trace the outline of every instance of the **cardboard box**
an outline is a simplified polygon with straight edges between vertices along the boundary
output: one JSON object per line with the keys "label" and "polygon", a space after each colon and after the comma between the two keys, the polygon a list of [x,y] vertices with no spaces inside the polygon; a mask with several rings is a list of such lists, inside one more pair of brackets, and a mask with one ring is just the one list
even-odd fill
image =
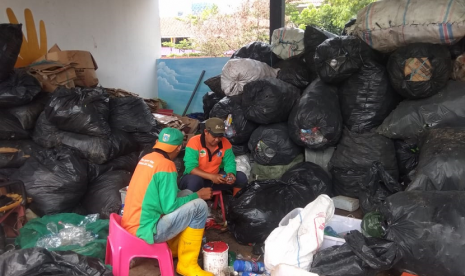
{"label": "cardboard box", "polygon": [[179,118],[183,123],[185,126],[182,130],[187,134],[192,134],[196,133],[199,127],[199,121],[195,119],[190,118],[186,116],[184,117],[179,117]]}
{"label": "cardboard box", "polygon": [[98,83],[98,79],[95,71],[98,67],[93,57],[90,52],[86,51],[79,51],[75,50],[71,51],[63,51],[55,44],[44,57],[39,58],[36,62],[46,60],[51,61],[55,61],[59,62],[63,64],[71,64],[75,70],[76,74],[76,78],[74,81],[75,85],[79,86],[90,87],[96,86]]}
{"label": "cardboard box", "polygon": [[75,87],[74,81],[77,77],[74,69],[71,64],[65,65],[61,63],[53,61],[42,61],[30,65],[28,70],[30,74],[36,78],[42,85],[42,90],[46,92],[53,92],[59,86],[65,86],[66,88],[70,88]]}

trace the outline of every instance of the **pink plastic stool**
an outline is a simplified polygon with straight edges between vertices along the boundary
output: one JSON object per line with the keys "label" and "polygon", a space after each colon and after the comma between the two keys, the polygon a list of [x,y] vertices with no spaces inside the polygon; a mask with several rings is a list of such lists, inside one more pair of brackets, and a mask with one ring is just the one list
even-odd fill
{"label": "pink plastic stool", "polygon": [[157,258],[162,276],[174,276],[174,266],[171,252],[166,242],[162,243],[148,244],[143,240],[134,236],[126,231],[121,225],[121,217],[115,213],[110,214],[109,229],[109,235],[107,241],[105,264],[110,264],[113,268],[113,276],[129,276],[129,270],[130,262],[134,257]]}
{"label": "pink plastic stool", "polygon": [[213,206],[213,209],[217,209],[218,203],[218,198],[220,201],[221,207],[223,219],[223,222],[226,222],[226,218],[224,205],[223,200],[222,191],[213,191],[212,194],[215,198]]}

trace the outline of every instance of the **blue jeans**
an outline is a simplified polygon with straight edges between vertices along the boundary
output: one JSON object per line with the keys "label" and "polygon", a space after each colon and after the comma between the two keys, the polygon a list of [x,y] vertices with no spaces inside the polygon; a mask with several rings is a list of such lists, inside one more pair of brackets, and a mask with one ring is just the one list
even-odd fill
{"label": "blue jeans", "polygon": [[[203,200],[198,198],[183,205],[174,211],[160,218],[156,226],[157,232],[154,236],[154,242],[156,243],[165,242],[173,238],[188,227],[196,229],[200,229],[204,228],[208,214],[208,208],[206,202]],[[192,193],[190,190],[183,190],[178,193],[177,197],[183,197]]]}
{"label": "blue jeans", "polygon": [[[202,188],[206,187],[210,187],[214,190],[226,190],[234,188],[232,187],[238,188],[242,188],[246,186],[248,182],[247,176],[243,172],[237,171],[236,174],[236,181],[232,185],[226,184],[213,184],[212,181],[204,179],[200,176],[189,174],[183,175],[179,183],[179,189],[183,190],[186,189],[191,191],[196,192]],[[225,171],[220,171],[219,174],[225,174]]]}

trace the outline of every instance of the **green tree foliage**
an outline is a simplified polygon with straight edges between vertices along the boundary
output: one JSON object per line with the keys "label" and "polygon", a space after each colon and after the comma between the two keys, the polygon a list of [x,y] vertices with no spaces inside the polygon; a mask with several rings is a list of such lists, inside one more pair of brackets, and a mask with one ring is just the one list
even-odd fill
{"label": "green tree foliage", "polygon": [[269,37],[269,0],[244,0],[238,8],[227,13],[221,13],[217,5],[212,5],[204,9],[200,13],[195,15],[191,14],[183,18],[177,18],[190,26],[193,32],[193,39],[196,45],[195,49],[200,51],[207,56],[222,56],[227,50],[236,50],[251,42],[258,41],[268,41]]}
{"label": "green tree foliage", "polygon": [[321,6],[317,7],[310,5],[299,13],[296,3],[290,3],[286,4],[286,13],[289,17],[290,21],[304,30],[306,25],[312,25],[333,33],[337,34],[341,33],[345,25],[351,18],[355,18],[359,10],[376,0],[325,0]]}

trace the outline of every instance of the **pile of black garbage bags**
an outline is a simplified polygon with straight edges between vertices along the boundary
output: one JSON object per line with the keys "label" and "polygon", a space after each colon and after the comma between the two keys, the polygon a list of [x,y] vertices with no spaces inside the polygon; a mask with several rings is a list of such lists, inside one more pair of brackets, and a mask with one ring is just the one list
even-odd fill
{"label": "pile of black garbage bags", "polygon": [[[212,91],[203,96],[205,116],[225,119],[231,130],[226,134],[234,147],[236,155],[248,154],[252,163],[252,182],[231,200],[228,211],[228,226],[238,242],[246,244],[261,244],[278,224],[281,218],[296,207],[303,207],[321,194],[346,196],[359,199],[363,214],[380,219],[376,224],[383,234],[368,239],[355,233],[339,251],[317,253],[313,271],[326,275],[374,275],[378,272],[394,268],[423,275],[465,275],[463,262],[453,260],[465,240],[460,231],[465,213],[455,202],[459,200],[461,191],[465,191],[465,111],[465,82],[451,80],[453,49],[458,48],[424,43],[409,44],[389,54],[376,52],[358,37],[334,35],[307,25],[304,39],[305,53],[281,61],[273,52],[269,44],[254,41],[235,52],[231,59],[254,59],[279,70],[276,77],[264,77],[244,84],[242,94],[227,97],[221,87],[221,75],[205,81]],[[334,269],[333,261],[338,258],[354,266],[355,270]],[[270,179],[259,177],[259,172],[275,176]],[[308,162],[303,163],[303,153]]]}
{"label": "pile of black garbage bags", "polygon": [[142,98],[136,97],[113,98],[101,87],[58,88],[52,93],[42,92],[41,84],[32,76],[27,73],[27,68],[14,68],[21,46],[23,37],[20,24],[0,24],[0,178],[21,180],[25,186],[27,196],[33,198],[29,208],[38,216],[68,212],[75,212],[83,215],[99,213],[102,218],[108,218],[110,213],[119,211],[121,207],[120,189],[127,186],[142,151],[152,147],[158,136],[159,127],[149,108]]}

